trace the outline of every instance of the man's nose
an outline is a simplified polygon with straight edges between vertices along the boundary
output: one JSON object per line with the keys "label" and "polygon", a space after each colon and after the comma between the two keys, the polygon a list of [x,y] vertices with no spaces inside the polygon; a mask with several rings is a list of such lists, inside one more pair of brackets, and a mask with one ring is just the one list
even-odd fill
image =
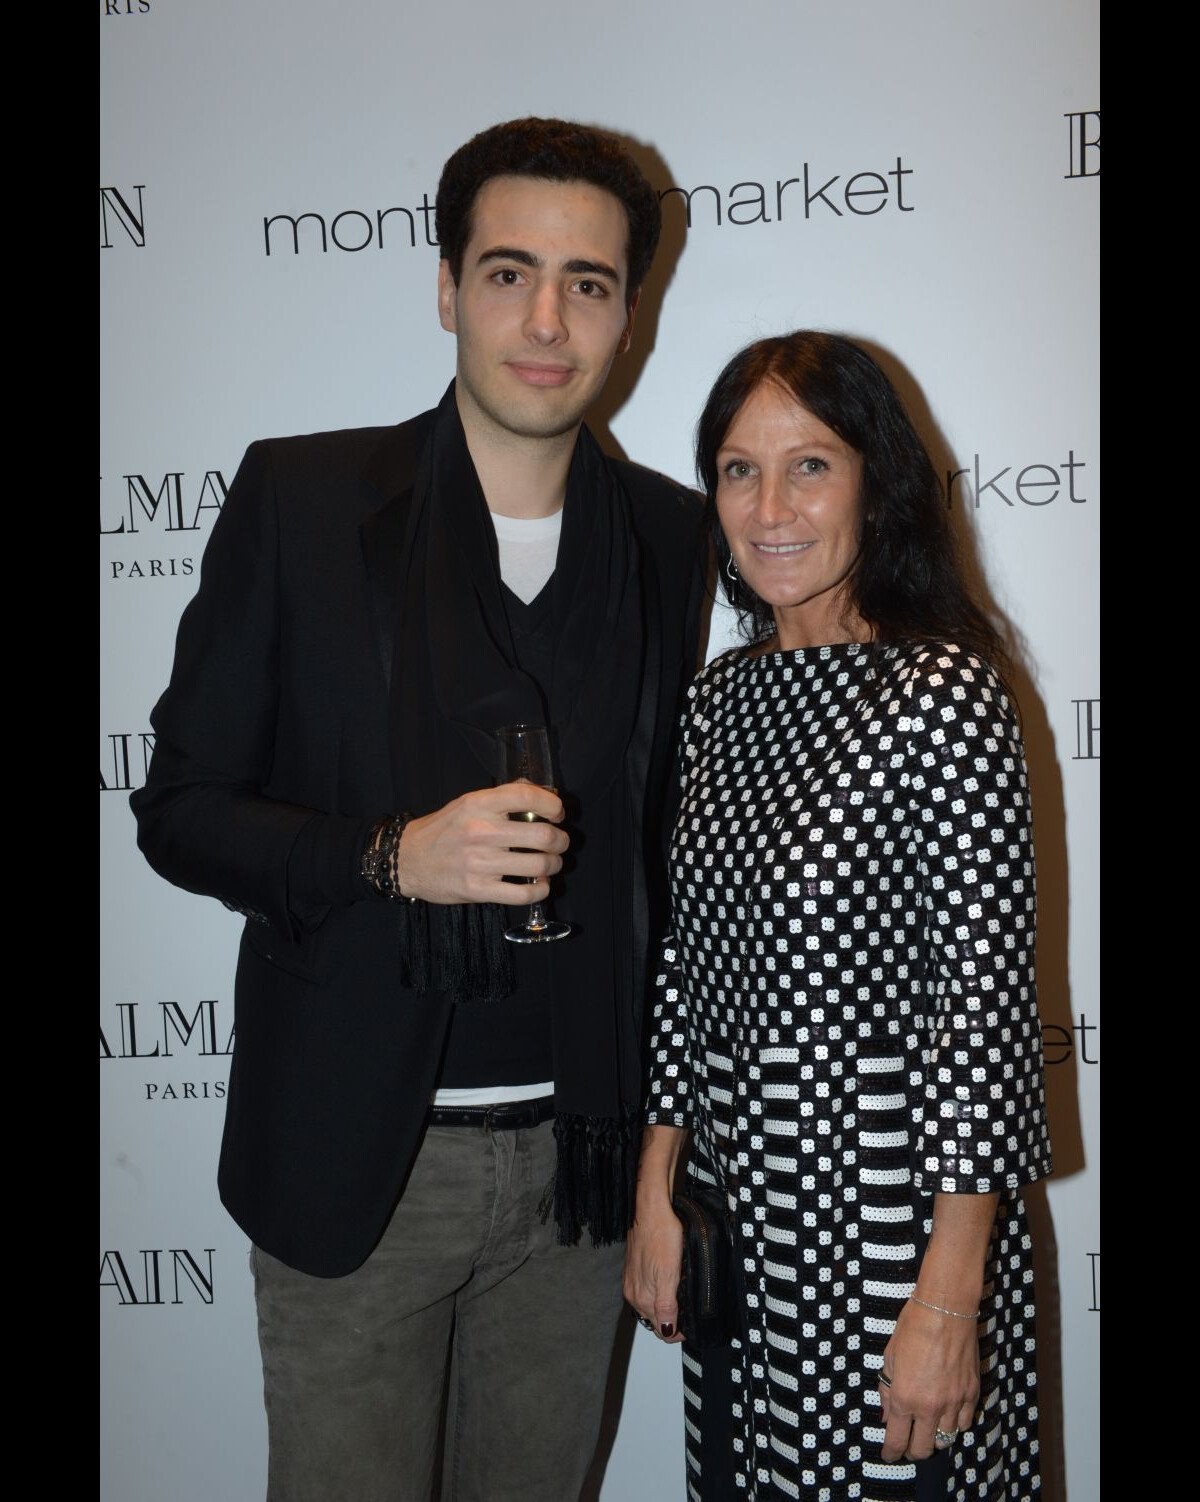
{"label": "man's nose", "polygon": [[527,335],[536,342],[543,344],[551,344],[563,341],[568,337],[565,323],[563,319],[560,294],[558,287],[550,283],[536,289],[531,297],[525,326]]}

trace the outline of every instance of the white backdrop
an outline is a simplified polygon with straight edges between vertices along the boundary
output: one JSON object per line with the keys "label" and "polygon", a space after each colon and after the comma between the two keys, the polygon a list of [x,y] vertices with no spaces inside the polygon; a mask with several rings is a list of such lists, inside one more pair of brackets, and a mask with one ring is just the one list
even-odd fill
{"label": "white backdrop", "polygon": [[[1056,1175],[1035,1197],[1045,1495],[1080,1502],[1099,1498],[1098,428],[1099,0],[905,0],[656,0],[552,11],[452,0],[419,9],[389,0],[100,0],[102,99],[99,238],[102,323],[100,816],[101,826],[100,1148],[101,1496],[104,1502],[255,1502],[265,1494],[265,1431],[246,1240],[217,1201],[215,1174],[232,1029],[232,977],[241,920],[156,878],[137,853],[127,791],[144,780],[149,710],[169,676],[176,620],[195,587],[205,540],[246,444],[260,436],[398,421],[436,402],[453,371],[454,343],[437,324],[431,203],[443,159],[479,128],[519,114],[565,115],[624,132],[666,196],[664,247],[642,302],[635,342],[594,426],[605,445],[689,481],[691,429],[716,371],[747,340],[799,326],[834,328],[866,339],[899,381],[948,479],[948,501],[977,561],[980,584],[1009,620],[1025,661],[1020,686],[1034,790],[1040,901],[1039,997],[1045,1031]],[[683,1496],[679,1354],[629,1327],[614,1369],[605,1450],[591,1495],[605,1502],[670,1502]],[[710,653],[730,640],[728,617],[716,612]]]}

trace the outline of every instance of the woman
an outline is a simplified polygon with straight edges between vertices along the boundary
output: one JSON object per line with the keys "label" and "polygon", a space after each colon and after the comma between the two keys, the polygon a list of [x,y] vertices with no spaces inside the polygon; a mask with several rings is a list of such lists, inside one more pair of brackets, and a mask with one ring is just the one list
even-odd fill
{"label": "woman", "polygon": [[684,1348],[688,1496],[712,1502],[728,1497],[1019,1502],[1038,1490],[1031,1258],[1019,1188],[1050,1171],[1034,973],[1035,897],[1028,792],[1017,717],[999,670],[1004,659],[997,633],[965,591],[935,471],[892,386],[865,350],[841,336],[803,331],[749,345],[719,375],[697,427],[697,451],[718,557],[749,643],[710,662],[691,687],[681,747],[682,802],[671,849],[672,929],[662,955],[651,1047],[649,1105],[624,1290],[644,1323],[675,1341],[682,1235],[669,1201],[675,1170],[690,1132],[689,1174],[723,1189],[734,1226],[741,1336],[715,1352]]}

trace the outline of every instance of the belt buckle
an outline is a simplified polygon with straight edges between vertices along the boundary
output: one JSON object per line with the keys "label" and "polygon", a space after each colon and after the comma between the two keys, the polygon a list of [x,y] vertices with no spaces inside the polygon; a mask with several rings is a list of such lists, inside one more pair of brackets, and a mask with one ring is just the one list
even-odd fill
{"label": "belt buckle", "polygon": [[496,1102],[486,1108],[484,1118],[485,1130],[489,1132],[526,1129],[535,1124],[536,1112],[536,1101],[518,1101]]}

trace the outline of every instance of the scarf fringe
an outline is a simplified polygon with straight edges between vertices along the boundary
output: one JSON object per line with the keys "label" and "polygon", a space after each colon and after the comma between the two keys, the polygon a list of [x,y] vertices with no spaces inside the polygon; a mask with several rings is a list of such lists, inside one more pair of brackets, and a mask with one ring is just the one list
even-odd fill
{"label": "scarf fringe", "polygon": [[[625,1112],[620,1119],[561,1113],[555,1116],[554,1133],[557,1146],[557,1165],[553,1188],[553,1207],[560,1245],[575,1245],[586,1228],[595,1247],[623,1241],[632,1222],[639,1141],[638,1120],[635,1112]],[[549,1211],[549,1193],[543,1203],[543,1216]]]}
{"label": "scarf fringe", "polygon": [[504,938],[502,909],[496,904],[438,905],[419,902],[401,905],[400,984],[421,994],[441,991],[457,1003],[496,1000],[512,993],[514,982],[511,948]]}

